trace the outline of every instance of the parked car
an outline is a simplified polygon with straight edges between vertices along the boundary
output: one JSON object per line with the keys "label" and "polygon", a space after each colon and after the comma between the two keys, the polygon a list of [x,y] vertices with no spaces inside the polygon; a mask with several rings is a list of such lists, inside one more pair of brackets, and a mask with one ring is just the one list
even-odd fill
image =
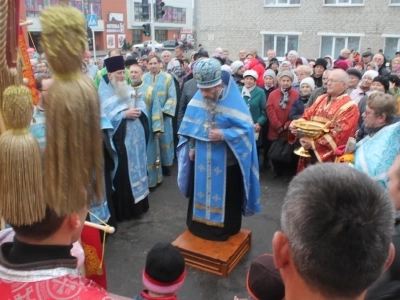
{"label": "parked car", "polygon": [[[174,40],[167,40],[162,43],[163,47],[163,49],[168,50],[174,49],[176,47],[175,45],[176,41]],[[179,45],[182,45],[183,44],[182,41],[178,40]]]}
{"label": "parked car", "polygon": [[[140,51],[141,50],[144,48],[144,45],[148,45],[147,46],[150,50],[152,47],[152,41],[147,41],[141,44],[137,44],[133,45],[133,48],[135,48]],[[158,52],[163,50],[163,45],[155,41],[155,51]]]}

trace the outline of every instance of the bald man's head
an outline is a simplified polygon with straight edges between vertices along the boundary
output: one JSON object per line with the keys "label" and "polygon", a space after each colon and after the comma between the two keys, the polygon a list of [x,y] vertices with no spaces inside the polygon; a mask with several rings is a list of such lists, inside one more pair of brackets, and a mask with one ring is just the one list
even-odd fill
{"label": "bald man's head", "polygon": [[349,77],[347,73],[342,69],[335,69],[330,72],[330,73],[328,77],[327,86],[327,93],[332,97],[336,97],[343,93],[347,88],[348,86]]}

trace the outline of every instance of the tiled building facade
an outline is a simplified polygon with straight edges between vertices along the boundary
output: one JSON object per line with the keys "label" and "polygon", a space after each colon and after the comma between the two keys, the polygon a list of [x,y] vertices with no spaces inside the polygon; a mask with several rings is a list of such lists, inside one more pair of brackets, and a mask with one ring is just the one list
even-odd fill
{"label": "tiled building facade", "polygon": [[342,48],[356,49],[362,52],[369,47],[375,52],[382,48],[386,56],[392,58],[396,51],[400,51],[400,0],[253,0],[245,2],[241,0],[195,0],[195,23],[197,42],[203,44],[207,50],[211,52],[217,47],[221,47],[230,51],[231,57],[235,59],[240,49],[257,49],[260,56],[266,57],[267,50],[272,49],[276,50],[278,58],[283,58],[284,54],[291,50],[298,50],[300,55],[310,58],[315,58],[327,55],[337,58]]}

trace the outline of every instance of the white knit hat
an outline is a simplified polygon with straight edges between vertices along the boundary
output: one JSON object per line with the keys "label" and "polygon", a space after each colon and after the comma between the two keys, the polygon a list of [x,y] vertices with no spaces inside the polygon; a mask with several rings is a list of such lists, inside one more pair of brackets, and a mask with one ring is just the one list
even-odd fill
{"label": "white knit hat", "polygon": [[380,74],[377,71],[373,70],[369,70],[365,72],[362,78],[365,78],[363,77],[368,76],[372,78],[372,80]]}
{"label": "white knit hat", "polygon": [[264,72],[263,77],[264,78],[267,76],[269,76],[272,77],[275,81],[276,75],[275,71],[271,70],[273,69],[268,69]]}
{"label": "white knit hat", "polygon": [[300,89],[303,84],[307,84],[312,90],[312,92],[315,88],[315,83],[313,78],[309,77],[306,78],[305,78],[301,81],[300,85]]}
{"label": "white knit hat", "polygon": [[258,75],[256,71],[252,70],[248,70],[243,74],[243,78],[247,78],[245,77],[249,76],[253,77],[256,80],[258,80]]}

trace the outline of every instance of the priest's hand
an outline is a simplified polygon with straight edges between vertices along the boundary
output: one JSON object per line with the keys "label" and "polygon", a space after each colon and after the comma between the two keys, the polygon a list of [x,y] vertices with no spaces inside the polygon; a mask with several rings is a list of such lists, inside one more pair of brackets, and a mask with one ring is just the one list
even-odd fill
{"label": "priest's hand", "polygon": [[138,118],[141,114],[141,113],[140,109],[132,108],[131,108],[127,110],[126,109],[125,114],[127,119],[131,119],[134,120]]}
{"label": "priest's hand", "polygon": [[254,126],[255,132],[260,132],[261,128],[261,127],[259,123],[255,123]]}
{"label": "priest's hand", "polygon": [[301,146],[306,150],[308,150],[312,148],[311,146],[311,142],[307,140],[302,138],[303,139],[300,139]]}
{"label": "priest's hand", "polygon": [[213,141],[214,142],[223,140],[223,135],[221,130],[219,129],[211,129],[209,132],[209,137],[210,141]]}

